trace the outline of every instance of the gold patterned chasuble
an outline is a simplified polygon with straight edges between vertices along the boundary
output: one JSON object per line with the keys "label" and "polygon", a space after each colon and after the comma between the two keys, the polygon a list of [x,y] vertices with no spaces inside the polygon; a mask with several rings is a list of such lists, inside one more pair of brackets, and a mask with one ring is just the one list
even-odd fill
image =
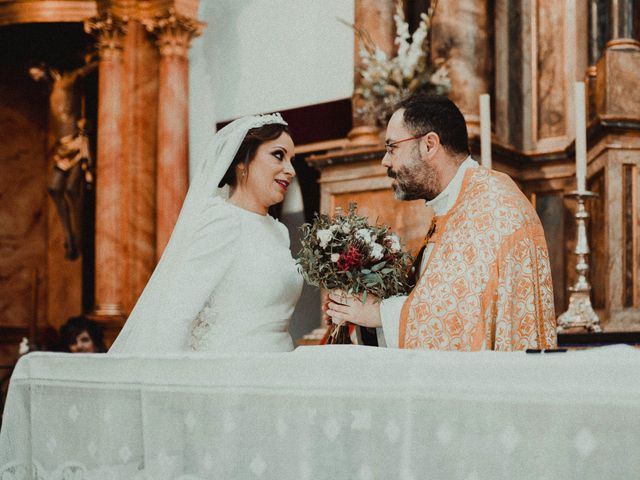
{"label": "gold patterned chasuble", "polygon": [[458,199],[446,215],[436,218],[435,232],[427,241],[435,243],[422,275],[403,306],[400,322],[400,348],[425,348],[437,350],[475,351],[485,349],[502,351],[521,350],[528,348],[554,348],[557,342],[551,273],[546,243],[542,226],[533,206],[507,175],[480,167],[466,171]]}

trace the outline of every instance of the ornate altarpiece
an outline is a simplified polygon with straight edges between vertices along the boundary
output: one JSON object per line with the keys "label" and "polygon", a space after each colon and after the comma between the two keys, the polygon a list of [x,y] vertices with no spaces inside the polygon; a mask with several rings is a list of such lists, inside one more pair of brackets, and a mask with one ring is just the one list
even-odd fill
{"label": "ornate altarpiece", "polygon": [[[57,245],[60,241],[59,222],[46,195],[45,173],[50,167],[47,149],[47,121],[38,120],[37,108],[46,106],[29,91],[23,92],[19,84],[29,85],[24,66],[4,57],[16,79],[3,85],[6,98],[17,97],[16,104],[2,110],[3,124],[23,125],[15,148],[10,146],[12,138],[4,146],[30,172],[32,195],[21,197],[13,214],[34,217],[27,232],[1,236],[0,245],[6,254],[0,269],[3,296],[10,301],[0,324],[0,362],[9,368],[17,354],[17,346],[23,336],[48,347],[40,334],[47,329],[56,329],[70,316],[83,312],[83,289],[92,288],[91,304],[84,311],[107,326],[107,339],[116,334],[146,283],[168,238],[187,190],[188,176],[188,52],[191,39],[200,34],[205,25],[197,21],[198,0],[107,0],[103,1],[59,0],[15,0],[0,2],[0,27],[4,35],[39,33],[39,29],[57,25],[72,32],[74,41],[61,37],[50,49],[80,50],[92,45],[99,63],[92,93],[97,106],[93,138],[96,153],[95,218],[95,259],[91,258],[93,272],[90,279],[83,278],[82,261],[67,262]],[[18,45],[19,49],[30,55],[29,45]],[[38,146],[30,150],[24,146]]]}

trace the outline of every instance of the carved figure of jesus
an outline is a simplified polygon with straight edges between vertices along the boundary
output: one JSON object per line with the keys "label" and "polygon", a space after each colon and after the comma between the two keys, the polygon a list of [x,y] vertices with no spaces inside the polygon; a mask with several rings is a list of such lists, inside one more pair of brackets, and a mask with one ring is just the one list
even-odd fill
{"label": "carved figure of jesus", "polygon": [[65,237],[65,258],[72,260],[78,258],[80,251],[80,229],[78,224],[80,195],[80,186],[83,179],[89,184],[93,182],[93,161],[90,154],[89,141],[86,129],[86,121],[83,117],[82,105],[83,97],[83,79],[97,68],[98,62],[92,62],[74,70],[62,72],[43,64],[31,67],[28,72],[33,80],[46,83],[49,89],[49,109],[48,116],[49,130],[56,140],[51,156],[53,163],[53,171],[48,186],[48,191],[53,200],[62,223]]}

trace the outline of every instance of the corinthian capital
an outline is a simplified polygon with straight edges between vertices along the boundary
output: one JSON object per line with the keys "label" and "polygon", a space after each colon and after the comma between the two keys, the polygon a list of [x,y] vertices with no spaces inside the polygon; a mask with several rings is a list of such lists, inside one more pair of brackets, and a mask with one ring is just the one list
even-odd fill
{"label": "corinthian capital", "polygon": [[115,17],[108,13],[102,15],[85,20],[84,25],[84,29],[86,33],[94,35],[97,40],[97,46],[99,50],[101,58],[109,58],[119,56],[123,48],[123,41],[126,34],[128,18]]}
{"label": "corinthian capital", "polygon": [[185,16],[176,13],[174,9],[170,9],[166,15],[159,16],[151,20],[142,21],[147,31],[155,35],[161,55],[166,56],[176,56],[187,58],[191,40],[195,37],[201,34],[206,24]]}

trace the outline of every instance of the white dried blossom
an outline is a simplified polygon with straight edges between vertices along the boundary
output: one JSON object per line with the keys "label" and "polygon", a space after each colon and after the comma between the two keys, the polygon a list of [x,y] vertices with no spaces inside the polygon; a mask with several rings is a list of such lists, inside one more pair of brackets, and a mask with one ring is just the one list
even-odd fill
{"label": "white dried blossom", "polygon": [[30,351],[30,347],[28,338],[24,337],[23,337],[19,345],[19,355],[23,355],[29,352]]}
{"label": "white dried blossom", "polygon": [[333,263],[337,263],[340,258],[340,254],[336,253],[332,253],[330,258]]}
{"label": "white dried blossom", "polygon": [[402,0],[396,0],[396,12],[394,16],[396,35],[394,42],[397,48],[395,56],[390,57],[378,46],[374,44],[366,32],[356,29],[362,43],[359,50],[361,67],[359,71],[361,78],[355,94],[365,101],[356,113],[368,117],[366,121],[375,121],[384,125],[394,104],[405,95],[422,89],[437,94],[445,94],[452,88],[447,77],[441,73],[433,74],[438,68],[437,61],[432,62],[430,57],[429,34],[431,20],[438,1],[433,2],[427,14],[421,13],[419,27],[410,35],[408,23],[405,18]]}
{"label": "white dried blossom", "polygon": [[381,65],[385,65],[383,64],[388,60],[386,52],[379,47],[376,47],[374,53],[374,57],[377,62]]}
{"label": "white dried blossom", "polygon": [[332,240],[333,236],[333,232],[329,229],[321,229],[317,231],[316,235],[318,240],[319,240],[321,248],[326,248],[330,241]]}
{"label": "white dried blossom", "polygon": [[450,80],[448,76],[448,69],[443,65],[434,72],[430,78],[431,83],[437,86],[443,91],[449,91],[451,88],[451,84]]}

